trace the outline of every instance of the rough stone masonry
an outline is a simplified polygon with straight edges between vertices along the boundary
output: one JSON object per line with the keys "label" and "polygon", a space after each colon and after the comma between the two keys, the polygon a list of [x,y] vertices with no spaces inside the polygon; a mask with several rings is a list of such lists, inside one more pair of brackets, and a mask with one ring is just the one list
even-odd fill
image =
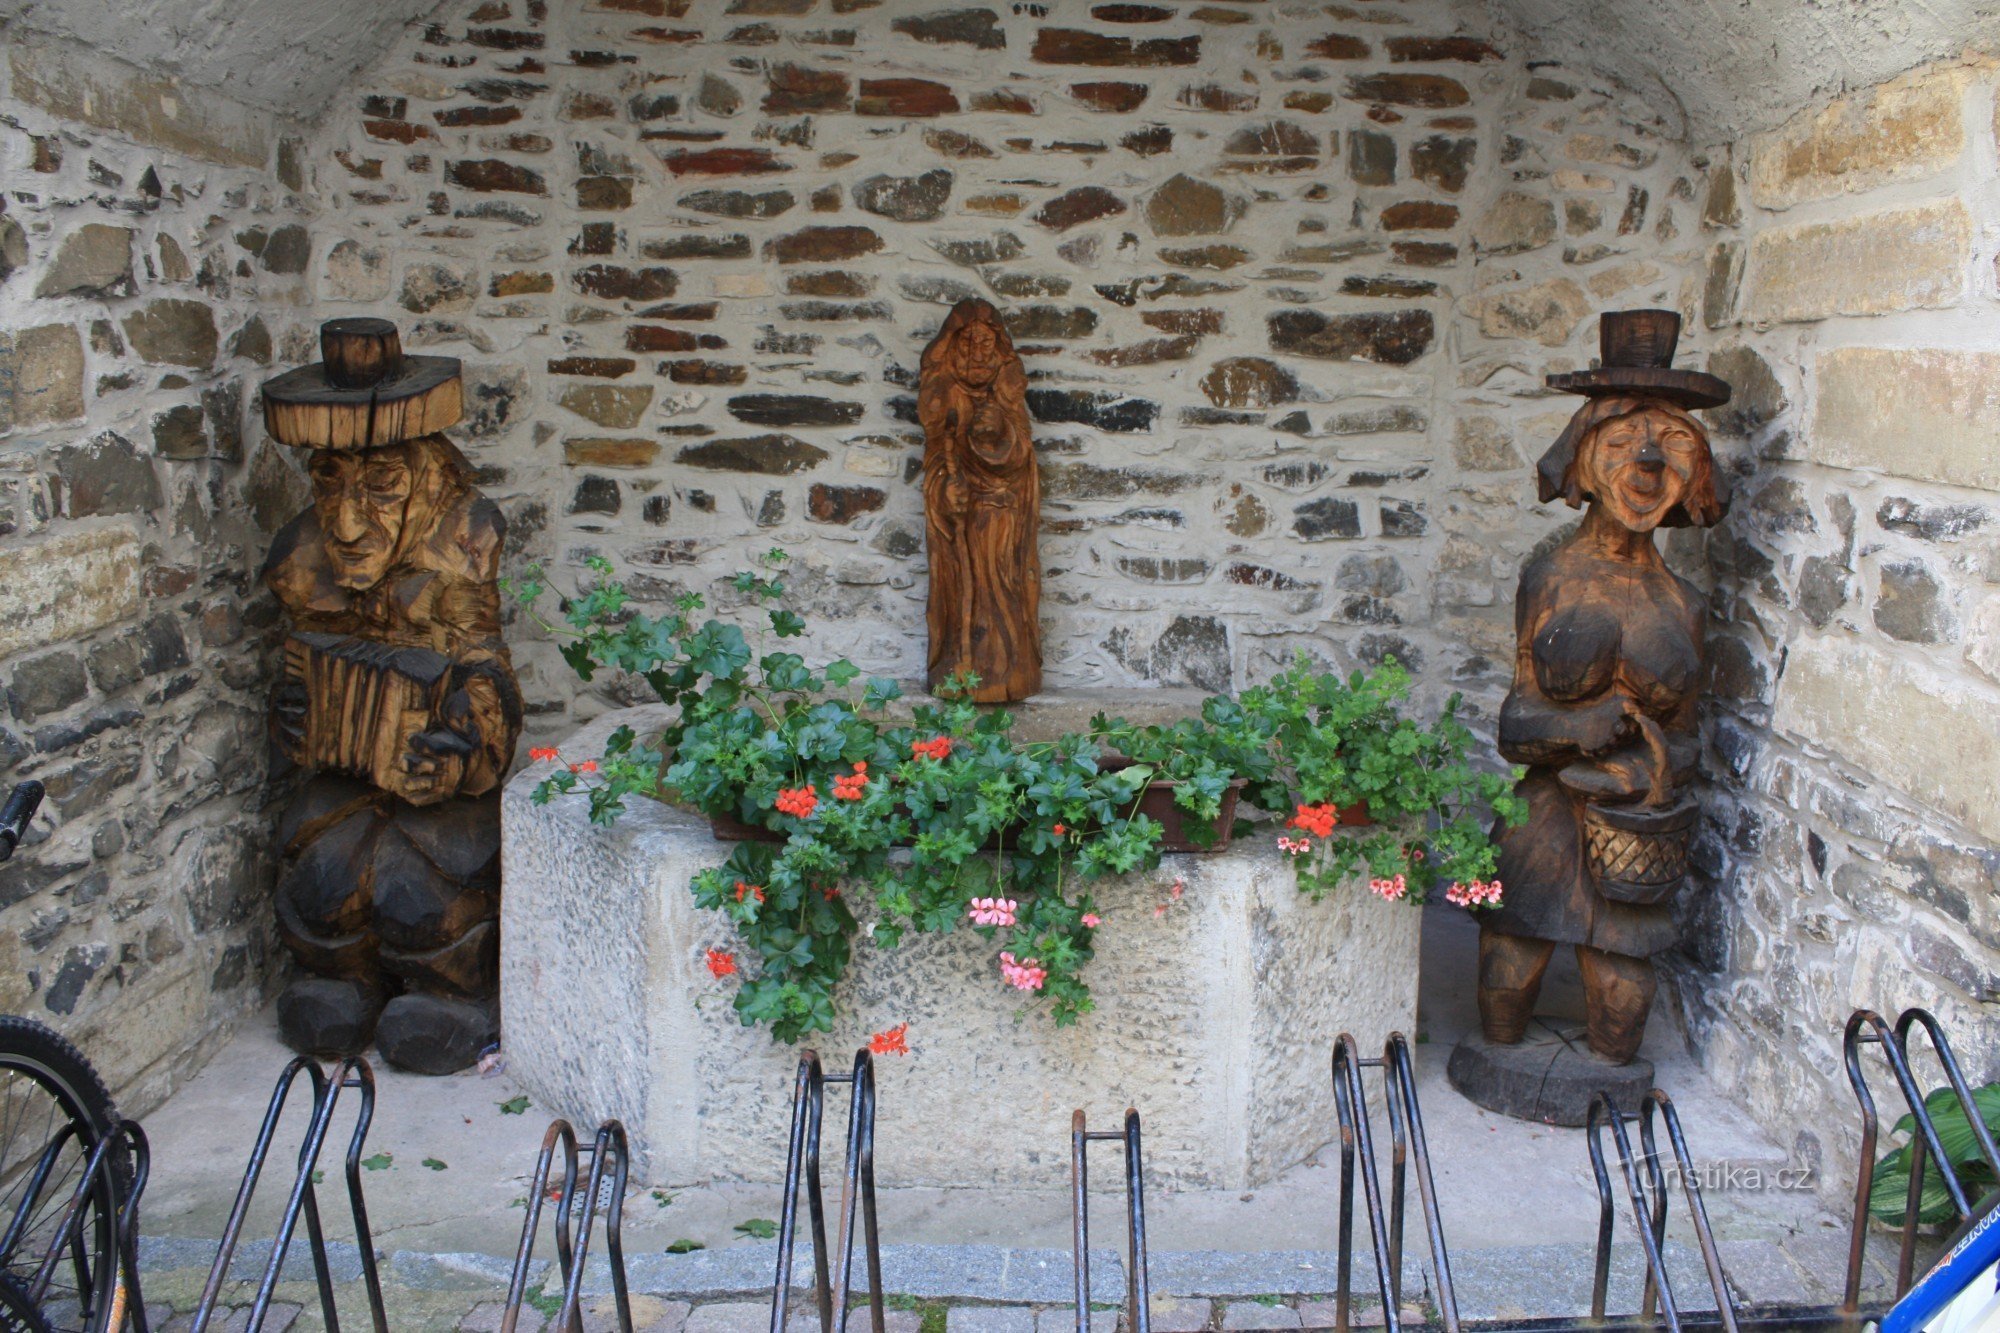
{"label": "rough stone masonry", "polygon": [[[248,583],[270,528],[299,505],[298,476],[244,419],[264,365],[308,360],[316,320],[345,312],[398,317],[414,345],[467,358],[474,413],[463,439],[513,525],[512,565],[542,559],[565,581],[601,552],[649,605],[719,582],[767,546],[791,551],[818,653],[846,653],[870,671],[919,675],[923,558],[911,412],[917,354],[960,295],[993,299],[1025,351],[1048,491],[1043,552],[1051,683],[1243,685],[1300,648],[1342,665],[1403,656],[1432,699],[1457,686],[1489,710],[1506,686],[1514,571],[1570,515],[1534,506],[1527,466],[1567,415],[1541,376],[1588,363],[1598,308],[1664,304],[1689,317],[1682,354],[1739,386],[1714,426],[1739,496],[1725,527],[1671,544],[1676,567],[1714,590],[1718,701],[1709,724],[1709,895],[1691,902],[1679,1005],[1705,1061],[1837,1183],[1849,1114],[1830,1034],[1852,1004],[1935,1003],[1971,1053],[1991,1045],[1999,957],[1991,725],[2000,696],[1995,505],[1995,67],[1967,57],[1812,101],[1779,125],[1729,79],[1694,88],[1728,33],[1693,23],[1658,51],[1565,11],[1559,44],[1540,0],[966,4],[881,0],[448,0],[384,50],[385,31],[416,6],[357,14],[334,54],[361,73],[296,80],[309,128],[276,114],[281,62],[221,93],[214,56],[242,35],[224,19],[174,79],[12,27],[0,104],[0,442],[5,774],[51,780],[54,829],[6,877],[9,1002],[79,1030],[124,1084],[155,1090],[264,980],[265,800],[256,725],[270,612]],[[619,700],[580,689],[549,646],[522,623],[512,630],[540,741]],[[1852,70],[1906,70],[1856,31]]]}
{"label": "rough stone masonry", "polygon": [[262,719],[272,608],[253,583],[267,531],[302,502],[297,475],[262,452],[247,423],[257,382],[311,299],[312,239],[298,142],[281,124],[219,96],[186,100],[131,69],[62,42],[8,42],[0,80],[0,596],[0,783],[38,777],[49,790],[35,833],[0,875],[0,1011],[29,1014],[59,1025],[88,1049],[130,1113],[144,1113],[199,1061],[231,1017],[264,995],[270,952],[266,903],[272,854]]}

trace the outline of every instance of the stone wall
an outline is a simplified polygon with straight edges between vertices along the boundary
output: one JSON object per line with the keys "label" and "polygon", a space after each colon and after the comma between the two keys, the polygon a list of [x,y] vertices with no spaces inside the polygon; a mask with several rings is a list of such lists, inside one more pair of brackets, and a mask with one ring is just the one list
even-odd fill
{"label": "stone wall", "polygon": [[[1004,310],[1027,362],[1044,472],[1045,641],[1051,685],[1245,684],[1302,648],[1343,665],[1395,654],[1493,704],[1511,671],[1511,590],[1521,558],[1565,515],[1535,507],[1528,466],[1569,410],[1540,389],[1543,373],[1588,364],[1600,306],[1694,303],[1701,260],[1687,156],[1603,82],[1530,64],[1482,6],[1425,0],[1304,10],[1255,4],[952,7],[842,0],[461,0],[367,74],[316,137],[307,164],[322,200],[311,266],[321,313],[383,313],[403,320],[408,344],[467,358],[474,416],[461,435],[511,524],[509,567],[540,558],[566,586],[589,554],[607,555],[650,606],[691,588],[709,594],[766,547],[789,550],[819,650],[889,675],[921,676],[925,586],[914,396],[917,358],[955,299],[981,294]],[[603,707],[523,622],[512,635],[539,736],[558,735]]]}
{"label": "stone wall", "polygon": [[2000,912],[1992,880],[2000,864],[2000,592],[2000,462],[2000,304],[1996,304],[1995,66],[1958,63],[1927,68],[1800,114],[1781,127],[1712,152],[1703,208],[1709,367],[1737,383],[1738,399],[1721,413],[1738,461],[1736,509],[1707,545],[1716,580],[1716,704],[1711,729],[1711,835],[1700,856],[1711,892],[1694,906],[1681,994],[1692,1034],[1710,1066],[1832,1183],[1852,1179],[1855,1115],[1835,1036],[1852,1007],[1931,1006],[1946,1023],[1978,1080],[2000,1076]]}
{"label": "stone wall", "polygon": [[30,840],[0,872],[0,1011],[32,1014],[68,1031],[100,1066],[129,1113],[153,1106],[240,1008],[258,998],[268,966],[270,850],[262,723],[269,600],[254,590],[266,530],[302,501],[290,470],[257,451],[249,421],[262,368],[301,355],[313,242],[297,198],[299,159],[282,123],[218,96],[198,96],[56,41],[8,43],[0,86],[0,538],[0,785],[38,777],[50,793]]}

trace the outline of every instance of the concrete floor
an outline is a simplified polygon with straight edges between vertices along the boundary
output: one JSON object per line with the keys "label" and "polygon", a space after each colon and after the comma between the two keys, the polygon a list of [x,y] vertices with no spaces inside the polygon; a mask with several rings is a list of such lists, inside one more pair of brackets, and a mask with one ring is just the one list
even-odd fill
{"label": "concrete floor", "polygon": [[[1475,929],[1459,911],[1431,909],[1426,923],[1418,1081],[1447,1237],[1454,1251],[1587,1243],[1595,1236],[1595,1198],[1583,1131],[1527,1124],[1484,1112],[1458,1096],[1444,1079],[1444,1063],[1456,1038],[1477,1023],[1472,1001]],[[500,1107],[520,1092],[503,1073],[429,1079],[382,1069],[368,1154],[387,1154],[388,1164],[364,1174],[377,1243],[382,1249],[510,1254],[517,1243],[528,1177],[549,1115],[539,1107],[508,1115]],[[147,1233],[199,1239],[219,1235],[274,1079],[287,1058],[268,1017],[252,1022],[148,1122],[155,1169],[144,1203]],[[1154,1250],[1300,1251],[1332,1248],[1338,1171],[1331,1152],[1252,1193],[1152,1192],[1147,1213]],[[1065,1193],[899,1189],[881,1196],[881,1232],[888,1243],[1066,1248],[1070,1241],[1069,1202]],[[689,1188],[649,1183],[629,1197],[626,1226],[628,1253],[656,1252],[681,1239],[712,1249],[751,1243],[736,1224],[778,1215],[778,1190],[770,1186],[724,1185]],[[1785,1165],[1785,1152],[1758,1131],[1694,1065],[1669,1021],[1657,1020],[1647,1042],[1659,1084],[1675,1095],[1695,1157],[1707,1164],[1771,1168]],[[1841,1233],[1811,1193],[1716,1188],[1707,1195],[1716,1230],[1723,1239],[1775,1241]],[[283,1150],[245,1234],[271,1236],[285,1180]],[[1543,1008],[1553,1013],[1581,1013],[1573,966],[1558,961]],[[1098,1225],[1101,1244],[1119,1245],[1123,1230],[1110,1207]],[[898,1072],[888,1060],[881,1095],[891,1098]],[[329,1143],[344,1146],[351,1118],[342,1116]],[[843,1132],[836,1121],[825,1130],[830,1144]]]}

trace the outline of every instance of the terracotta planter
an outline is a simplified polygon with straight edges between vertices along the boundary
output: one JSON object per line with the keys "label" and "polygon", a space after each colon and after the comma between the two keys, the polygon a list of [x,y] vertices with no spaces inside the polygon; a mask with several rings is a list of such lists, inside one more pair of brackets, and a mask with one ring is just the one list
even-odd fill
{"label": "terracotta planter", "polygon": [[1370,815],[1369,806],[1365,800],[1350,806],[1337,808],[1337,828],[1369,826],[1374,823]]}
{"label": "terracotta planter", "polygon": [[1163,834],[1159,845],[1162,852],[1177,853],[1217,852],[1227,849],[1231,844],[1239,797],[1247,781],[1240,778],[1232,781],[1222,796],[1218,815],[1214,823],[1215,841],[1207,846],[1198,846],[1189,840],[1188,833],[1192,825],[1191,817],[1175,803],[1174,794],[1177,783],[1170,781],[1149,782],[1138,802],[1137,812],[1162,824]]}

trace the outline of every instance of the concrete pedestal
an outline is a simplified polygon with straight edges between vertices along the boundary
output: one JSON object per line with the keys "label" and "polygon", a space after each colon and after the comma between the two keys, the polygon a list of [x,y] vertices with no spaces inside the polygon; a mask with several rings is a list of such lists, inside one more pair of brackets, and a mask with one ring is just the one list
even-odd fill
{"label": "concrete pedestal", "polygon": [[[1086,1107],[1094,1127],[1112,1128],[1128,1104],[1143,1114],[1150,1182],[1192,1188],[1245,1189],[1264,1183],[1336,1136],[1328,1066],[1334,1036],[1349,1030],[1372,1052],[1392,1029],[1415,1033],[1420,912],[1375,898],[1358,884],[1315,905],[1297,892],[1292,871],[1265,836],[1221,854],[1170,856],[1158,871],[1098,885],[1095,896],[1105,921],[1087,974],[1098,1009],[1062,1031],[999,980],[994,946],[970,930],[911,936],[893,951],[862,944],[839,993],[838,1030],[815,1041],[828,1068],[843,1071],[872,1032],[908,1021],[911,1055],[879,1058],[878,1175],[884,1185],[1052,1184],[1066,1178],[1070,1111]],[[690,877],[729,854],[699,815],[641,801],[609,830],[590,825],[580,797],[532,805],[539,768],[527,768],[507,784],[503,804],[502,1009],[507,1064],[543,1112],[590,1124],[611,1115],[626,1123],[644,1179],[658,1183],[781,1179],[796,1050],[740,1023],[731,1006],[735,983],[714,981],[703,964],[704,949],[737,947],[728,923],[692,903]],[[653,733],[667,716],[656,706],[609,713],[564,742],[565,756],[592,757],[617,725]],[[1182,899],[1156,916],[1176,876],[1187,883]],[[828,1144],[838,1144],[842,1116],[830,1114]]]}

